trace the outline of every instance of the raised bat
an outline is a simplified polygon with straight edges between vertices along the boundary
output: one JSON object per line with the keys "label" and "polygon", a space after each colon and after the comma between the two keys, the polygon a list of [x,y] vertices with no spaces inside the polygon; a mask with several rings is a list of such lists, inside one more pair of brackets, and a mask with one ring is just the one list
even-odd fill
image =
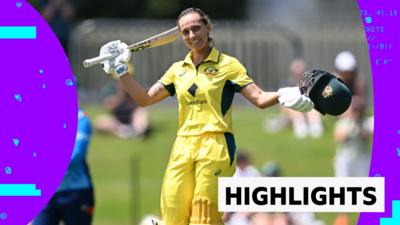
{"label": "raised bat", "polygon": [[[133,52],[137,52],[142,50],[146,48],[151,48],[160,46],[165,45],[174,41],[178,39],[180,35],[180,33],[178,27],[173,28],[156,35],[128,46],[127,48],[131,50]],[[117,56],[113,54],[107,54],[90,59],[86,59],[83,63],[84,67],[87,68],[100,63],[113,58]]]}

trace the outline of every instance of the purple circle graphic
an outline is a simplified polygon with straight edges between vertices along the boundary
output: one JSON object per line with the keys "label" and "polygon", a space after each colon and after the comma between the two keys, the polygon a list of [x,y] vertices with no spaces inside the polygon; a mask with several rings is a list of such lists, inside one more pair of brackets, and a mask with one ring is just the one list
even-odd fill
{"label": "purple circle graphic", "polygon": [[26,225],[33,219],[46,204],[56,190],[64,174],[69,162],[75,141],[77,117],[77,104],[76,87],[70,81],[74,80],[68,60],[57,38],[41,15],[25,1],[0,1],[0,45],[2,72],[0,83],[0,192],[0,224]]}
{"label": "purple circle graphic", "polygon": [[400,224],[400,175],[399,170],[400,166],[400,137],[399,133],[400,125],[399,91],[400,77],[398,73],[398,68],[400,68],[400,32],[399,28],[400,20],[400,1],[389,1],[359,0],[358,4],[361,11],[361,18],[364,24],[366,38],[369,49],[370,58],[373,82],[374,100],[374,114],[375,118],[374,135],[370,172],[370,176],[380,176],[385,178],[385,213],[361,213],[358,223],[358,225],[389,225]]}

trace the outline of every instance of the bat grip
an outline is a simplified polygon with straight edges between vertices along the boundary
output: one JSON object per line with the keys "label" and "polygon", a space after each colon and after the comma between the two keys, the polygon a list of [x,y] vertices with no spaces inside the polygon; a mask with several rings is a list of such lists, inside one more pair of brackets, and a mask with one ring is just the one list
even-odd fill
{"label": "bat grip", "polygon": [[106,55],[102,55],[94,58],[88,59],[87,59],[83,62],[83,66],[86,68],[87,68],[100,63],[103,61],[105,61],[111,59],[115,57],[113,54],[104,54]]}

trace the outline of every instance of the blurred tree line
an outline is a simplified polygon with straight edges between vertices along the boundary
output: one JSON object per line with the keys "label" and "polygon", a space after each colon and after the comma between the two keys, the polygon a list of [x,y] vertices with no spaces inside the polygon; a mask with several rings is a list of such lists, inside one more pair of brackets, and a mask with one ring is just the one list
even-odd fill
{"label": "blurred tree line", "polygon": [[69,1],[75,7],[75,19],[80,20],[91,18],[140,18],[157,19],[161,18],[170,19],[176,19],[180,12],[185,9],[191,7],[197,7],[202,9],[206,13],[210,15],[211,19],[232,19],[239,20],[244,18],[246,13],[247,0],[28,0],[35,8],[39,9],[45,5],[52,1],[57,2],[64,2]]}

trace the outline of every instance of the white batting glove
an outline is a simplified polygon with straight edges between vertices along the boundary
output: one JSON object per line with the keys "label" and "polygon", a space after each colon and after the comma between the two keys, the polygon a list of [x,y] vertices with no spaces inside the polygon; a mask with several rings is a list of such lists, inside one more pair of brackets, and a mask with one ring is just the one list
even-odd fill
{"label": "white batting glove", "polygon": [[113,41],[109,42],[101,47],[100,52],[100,56],[107,54],[111,54],[114,55],[114,58],[102,62],[101,64],[103,68],[104,71],[108,74],[112,74],[115,78],[119,79],[120,77],[128,72],[128,63],[130,59],[131,55],[131,50],[127,49],[128,45],[124,43],[119,40],[115,40],[117,41]]}
{"label": "white batting glove", "polygon": [[278,99],[281,105],[288,108],[301,112],[308,112],[312,110],[314,106],[314,104],[308,96],[302,95],[298,87],[286,87],[284,88],[280,88],[278,91],[279,97]]}

